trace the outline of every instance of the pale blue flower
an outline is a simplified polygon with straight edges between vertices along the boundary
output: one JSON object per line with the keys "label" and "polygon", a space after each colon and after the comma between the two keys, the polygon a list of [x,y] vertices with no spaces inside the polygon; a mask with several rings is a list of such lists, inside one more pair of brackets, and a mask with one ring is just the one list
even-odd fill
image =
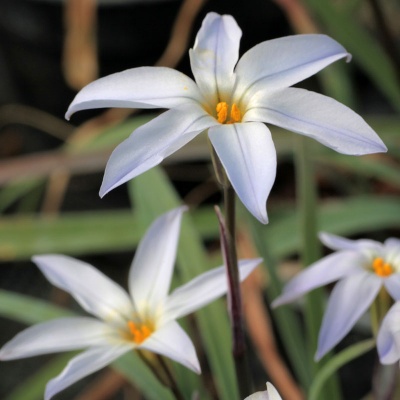
{"label": "pale blue flower", "polygon": [[[49,281],[54,285],[70,293],[85,310],[96,317],[71,317],[52,320],[31,327],[18,334],[0,349],[0,360],[9,360],[56,352],[87,348],[87,350],[72,358],[64,370],[47,384],[45,395],[46,400],[86,376],[106,366],[125,353],[137,349],[147,350],[167,357],[200,374],[200,367],[193,343],[185,332],[178,324],[176,320],[202,307],[226,293],[227,289],[227,280],[224,266],[210,270],[168,294],[175,261],[181,218],[185,207],[181,207],[161,216],[153,223],[140,243],[130,269],[128,281],[130,295],[118,285],[89,264],[64,255],[45,255],[35,256],[33,260]],[[239,267],[241,280],[245,279],[261,260],[240,260]]]}
{"label": "pale blue flower", "polygon": [[383,244],[372,240],[351,240],[322,232],[320,239],[326,246],[337,251],[325,257],[311,265],[296,276],[285,286],[282,294],[272,304],[276,307],[294,301],[308,292],[318,287],[337,281],[329,299],[320,330],[316,359],[318,360],[335,346],[350,330],[361,316],[367,311],[383,286],[394,300],[400,300],[400,240],[392,238],[387,239]]}
{"label": "pale blue flower", "polygon": [[195,81],[178,71],[163,67],[144,67],[131,69],[102,78],[88,85],[79,92],[67,111],[67,119],[76,111],[104,107],[163,108],[171,109],[150,122],[140,127],[114,150],[108,162],[100,192],[101,196],[158,164],[203,131],[208,130],[208,136],[226,171],[228,177],[238,196],[251,213],[263,223],[267,223],[266,202],[275,178],[276,170],[276,153],[270,131],[264,123],[270,123],[312,138],[341,153],[357,155],[387,151],[385,145],[361,117],[345,106],[328,97],[302,89],[288,87],[309,77],[335,61],[350,56],[342,46],[328,36],[315,34],[290,36],[263,42],[250,49],[238,61],[239,45],[242,32],[232,16],[209,13],[204,20],[190,55],[191,66]]}

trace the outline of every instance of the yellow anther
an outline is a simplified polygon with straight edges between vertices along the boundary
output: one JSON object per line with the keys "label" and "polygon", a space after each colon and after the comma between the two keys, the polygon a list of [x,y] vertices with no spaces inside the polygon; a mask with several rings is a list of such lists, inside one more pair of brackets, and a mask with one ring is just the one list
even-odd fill
{"label": "yellow anther", "polygon": [[228,114],[228,104],[225,102],[221,102],[217,104],[216,108],[217,114],[217,118],[218,122],[222,124],[226,121]]}
{"label": "yellow anther", "polygon": [[378,257],[373,260],[372,266],[375,273],[379,276],[383,277],[390,276],[394,271],[391,265],[390,264],[385,262],[382,258]]}
{"label": "yellow anther", "polygon": [[241,112],[235,103],[232,105],[229,116],[229,120],[227,120],[229,107],[227,103],[225,102],[219,102],[216,107],[217,115],[217,119],[219,123],[224,124],[224,123],[229,124],[235,123],[241,121]]}
{"label": "yellow anther", "polygon": [[241,113],[239,109],[235,103],[232,106],[230,116],[232,123],[239,122],[241,121]]}
{"label": "yellow anther", "polygon": [[146,325],[138,325],[138,326],[132,321],[128,321],[128,327],[131,335],[131,339],[136,343],[139,344],[141,343],[151,335],[153,331]]}

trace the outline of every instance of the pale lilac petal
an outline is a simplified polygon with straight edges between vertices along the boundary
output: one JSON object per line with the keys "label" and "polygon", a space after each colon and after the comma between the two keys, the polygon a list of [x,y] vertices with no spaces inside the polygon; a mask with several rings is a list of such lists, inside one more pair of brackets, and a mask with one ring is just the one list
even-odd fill
{"label": "pale lilac petal", "polygon": [[400,251],[400,239],[391,237],[385,240],[385,243],[384,241],[385,246],[396,248]]}
{"label": "pale lilac petal", "polygon": [[277,91],[258,93],[252,99],[245,116],[244,121],[260,121],[273,124],[278,126],[314,139],[340,153],[355,155],[367,154],[387,151],[386,146],[370,126],[357,114],[349,108],[329,97],[303,89],[293,88],[286,88]]}
{"label": "pale lilac petal", "polygon": [[76,382],[92,373],[97,371],[113,362],[113,361],[132,349],[133,345],[120,345],[116,346],[107,346],[91,348],[71,359],[61,374],[49,381],[46,387],[45,396],[45,400],[49,400],[53,396]]}
{"label": "pale lilac petal", "polygon": [[130,180],[160,163],[167,157],[179,149],[191,140],[201,132],[211,126],[217,124],[217,121],[206,113],[202,108],[194,105],[186,105],[178,109],[170,110],[135,130],[130,137],[117,146],[113,152],[107,164],[100,192],[101,197],[116,187]]}
{"label": "pale lilac petal", "polygon": [[241,123],[239,124],[220,125],[210,128],[209,133],[209,137],[226,171],[228,177],[237,195],[249,211],[259,220],[263,223],[268,223],[266,207],[266,202],[272,186],[274,182],[276,173],[276,153],[270,132],[264,124],[260,123]]}
{"label": "pale lilac petal", "polygon": [[383,282],[386,289],[392,298],[396,301],[400,301],[400,273],[395,273],[385,278],[384,278]]}
{"label": "pale lilac petal", "polygon": [[[202,274],[189,282],[173,291],[166,301],[162,318],[164,322],[180,318],[202,307],[223,295],[227,292],[227,279],[225,267],[219,267]],[[243,281],[262,261],[262,259],[251,259],[249,260],[240,260],[239,265],[240,281]]]}
{"label": "pale lilac petal", "polygon": [[181,364],[199,374],[201,370],[200,366],[193,343],[186,333],[174,320],[157,329],[151,336],[138,346],[138,348],[145,349],[169,358]]}
{"label": "pale lilac petal", "polygon": [[41,323],[30,327],[17,334],[14,338],[5,344],[0,351],[0,359],[7,360],[22,358],[43,354],[80,349],[86,347],[104,345],[108,343],[110,339],[115,336],[115,330],[101,321],[92,318],[80,317],[66,317]]}
{"label": "pale lilac petal", "polygon": [[400,302],[396,302],[390,309],[384,318],[380,327],[377,337],[377,349],[381,364],[392,364],[396,362],[400,359]]}
{"label": "pale lilac petal", "polygon": [[311,76],[335,61],[345,57],[349,57],[349,55],[341,45],[329,37],[324,35],[314,34],[304,34],[284,37],[263,42],[255,46],[244,54],[239,61],[235,70],[237,77],[237,85],[235,93],[235,99],[239,99],[243,96],[250,92],[253,93],[261,89],[268,91],[280,88],[288,87]]}
{"label": "pale lilac petal", "polygon": [[328,247],[333,250],[360,250],[367,249],[372,250],[378,252],[382,252],[382,243],[373,240],[365,239],[353,240],[324,232],[320,232],[318,236],[322,243]]}
{"label": "pale lilac petal", "polygon": [[197,35],[194,47],[190,52],[191,68],[197,84],[209,103],[216,104],[219,99],[227,101],[234,82],[234,76],[233,71],[238,59],[240,38],[242,34],[241,30],[232,16],[228,15],[221,16],[212,12],[207,14]]}
{"label": "pale lilac petal", "polygon": [[319,360],[339,342],[349,332],[356,322],[364,313],[369,307],[377,295],[382,285],[382,280],[377,275],[364,271],[359,271],[361,272],[350,276],[342,280],[336,284],[331,294],[324,316],[319,336],[318,350],[315,359]]}
{"label": "pale lilac petal", "polygon": [[308,292],[316,288],[328,284],[352,274],[362,271],[360,264],[365,260],[362,254],[352,251],[343,251],[331,254],[314,263],[305,269],[296,276],[288,283],[284,287],[283,292],[272,304],[273,308],[291,302],[299,298]]}
{"label": "pale lilac petal", "polygon": [[69,107],[66,114],[68,120],[73,113],[82,110],[108,107],[131,108],[173,108],[191,102],[203,103],[202,97],[194,81],[182,73],[170,68],[162,67],[142,67],[131,69],[104,77],[97,80],[84,87],[77,95]]}
{"label": "pale lilac petal", "polygon": [[123,316],[129,318],[133,311],[131,300],[126,292],[117,284],[91,265],[71,257],[60,255],[40,255],[32,258],[47,279],[54,285],[70,293],[80,304],[86,311],[106,321],[124,321]]}
{"label": "pale lilac petal", "polygon": [[172,274],[175,262],[181,222],[182,214],[188,207],[179,207],[159,217],[150,227],[141,241],[138,247],[130,269],[129,278],[129,289],[135,305],[140,313],[140,304],[144,304],[149,308],[155,307],[165,299],[168,293]]}

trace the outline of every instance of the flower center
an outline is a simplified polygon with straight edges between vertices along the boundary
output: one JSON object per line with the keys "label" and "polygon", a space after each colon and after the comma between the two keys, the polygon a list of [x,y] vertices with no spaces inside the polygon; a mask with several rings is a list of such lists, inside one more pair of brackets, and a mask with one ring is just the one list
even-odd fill
{"label": "flower center", "polygon": [[383,260],[382,258],[378,257],[373,260],[372,266],[374,271],[378,276],[385,277],[390,276],[394,271],[391,265]]}
{"label": "flower center", "polygon": [[217,119],[219,123],[224,124],[224,123],[229,124],[235,123],[241,121],[241,112],[235,103],[234,102],[230,110],[229,120],[227,120],[228,118],[229,105],[225,102],[219,102],[216,107],[217,115]]}
{"label": "flower center", "polygon": [[132,321],[128,321],[128,326],[131,337],[130,339],[134,341],[135,343],[140,344],[152,334],[154,330],[152,327],[147,324],[136,324]]}

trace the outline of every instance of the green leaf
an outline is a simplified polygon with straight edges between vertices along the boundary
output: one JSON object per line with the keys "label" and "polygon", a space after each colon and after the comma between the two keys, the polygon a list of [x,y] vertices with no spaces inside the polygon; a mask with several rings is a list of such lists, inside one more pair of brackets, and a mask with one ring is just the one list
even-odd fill
{"label": "green leaf", "polygon": [[316,400],[321,399],[321,391],[327,379],[335,373],[340,368],[354,359],[362,355],[371,350],[375,347],[375,339],[369,339],[348,347],[344,350],[334,356],[321,368],[319,372],[316,376],[312,385],[309,392],[308,400]]}
{"label": "green leaf", "polygon": [[[4,400],[42,400],[43,398],[45,387],[48,381],[56,376],[61,372],[73,355],[70,351],[69,353],[57,356],[24,381],[20,382],[17,388],[12,391]],[[6,374],[3,374],[2,378],[6,378]]]}
{"label": "green leaf", "polygon": [[395,69],[387,55],[374,36],[370,34],[358,24],[354,16],[341,11],[331,0],[306,0],[305,4],[316,14],[332,37],[340,43],[352,54],[354,61],[360,65],[380,90],[384,93],[395,109],[400,110],[400,94]]}

